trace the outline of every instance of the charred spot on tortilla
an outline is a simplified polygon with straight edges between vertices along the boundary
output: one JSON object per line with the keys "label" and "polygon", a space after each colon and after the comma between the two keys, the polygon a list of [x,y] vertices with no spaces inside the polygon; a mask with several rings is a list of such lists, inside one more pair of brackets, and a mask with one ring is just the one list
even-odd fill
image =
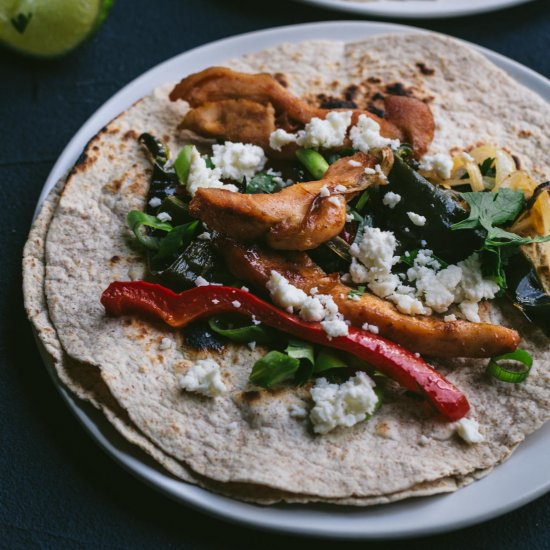
{"label": "charred spot on tortilla", "polygon": [[212,351],[221,352],[225,347],[225,343],[220,337],[210,330],[206,322],[196,322],[190,324],[186,327],[182,331],[185,344],[190,347],[202,351]]}
{"label": "charred spot on tortilla", "polygon": [[385,89],[386,93],[393,95],[404,96],[409,96],[409,97],[413,95],[411,88],[407,88],[405,85],[400,82],[396,82],[394,83],[385,85]]}
{"label": "charred spot on tortilla", "polygon": [[421,73],[422,74],[426,76],[431,76],[435,74],[435,69],[429,67],[423,62],[417,62],[416,65]]}

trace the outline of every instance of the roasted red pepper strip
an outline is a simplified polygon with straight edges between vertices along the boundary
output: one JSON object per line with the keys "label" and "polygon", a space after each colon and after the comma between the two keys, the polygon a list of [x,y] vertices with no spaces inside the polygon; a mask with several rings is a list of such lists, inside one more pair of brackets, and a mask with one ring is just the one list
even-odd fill
{"label": "roasted red pepper strip", "polygon": [[372,365],[377,370],[393,379],[407,389],[425,396],[446,419],[453,421],[460,419],[469,411],[469,404],[465,396],[439,373],[422,359],[398,345],[372,333],[350,326],[348,335],[330,338],[319,324],[306,322],[262,300],[250,293],[236,288],[214,285],[201,286],[177,294],[161,285],[139,281],[135,282],[113,282],[102,294],[101,301],[107,312],[116,316],[133,313],[154,315],[173,327],[182,327],[195,320],[224,312],[231,312],[254,316],[264,324],[308,341],[349,352]]}

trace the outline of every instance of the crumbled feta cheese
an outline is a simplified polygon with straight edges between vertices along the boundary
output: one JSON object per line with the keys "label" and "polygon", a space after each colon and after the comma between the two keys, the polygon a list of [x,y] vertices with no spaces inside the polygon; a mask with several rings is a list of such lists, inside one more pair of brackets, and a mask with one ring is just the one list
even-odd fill
{"label": "crumbled feta cheese", "polygon": [[334,318],[336,319],[328,319],[321,322],[321,326],[326,333],[330,339],[337,337],[343,336],[347,336],[349,333],[349,325],[342,319]]}
{"label": "crumbled feta cheese", "polygon": [[258,320],[255,316],[256,315],[252,315],[251,319],[253,324],[256,325],[260,325],[261,323],[262,322]]}
{"label": "crumbled feta cheese", "polygon": [[172,340],[170,338],[164,337],[163,337],[158,347],[159,350],[163,351],[171,348],[172,344]]}
{"label": "crumbled feta cheese", "polygon": [[212,161],[215,167],[220,170],[221,177],[238,181],[241,181],[244,177],[251,178],[258,172],[262,170],[265,165],[267,158],[262,148],[256,145],[230,142],[226,141],[223,145],[215,144],[212,147]]}
{"label": "crumbled feta cheese", "polygon": [[466,320],[476,323],[477,322],[481,322],[481,317],[480,319],[479,313],[478,302],[465,301],[458,304],[459,309],[462,314]]}
{"label": "crumbled feta cheese", "polygon": [[433,171],[436,175],[442,179],[450,179],[453,165],[453,159],[447,154],[440,153],[433,155],[425,155],[421,160],[419,168],[424,171]]}
{"label": "crumbled feta cheese", "polygon": [[290,143],[296,142],[297,136],[282,129],[278,129],[270,134],[269,142],[269,146],[274,150],[279,151],[286,145]]}
{"label": "crumbled feta cheese", "polygon": [[478,302],[484,299],[491,299],[495,297],[499,290],[498,284],[492,280],[483,278],[481,267],[480,257],[478,253],[475,253],[464,260],[456,263],[462,270],[462,279],[461,286],[465,299],[471,301]]}
{"label": "crumbled feta cheese", "polygon": [[353,222],[355,218],[354,217],[354,216],[350,214],[346,214],[346,222],[348,223]]}
{"label": "crumbled feta cheese", "polygon": [[300,312],[300,317],[304,320],[308,322],[319,322],[325,319],[326,313],[325,308],[322,302],[318,296],[323,296],[321,295],[315,296],[307,297],[302,306]]}
{"label": "crumbled feta cheese", "polygon": [[241,302],[237,301],[239,300],[236,300],[232,301],[232,303],[233,307],[238,308],[242,307],[241,306]]}
{"label": "crumbled feta cheese", "polygon": [[340,196],[330,196],[327,200],[329,203],[333,205],[338,207],[342,205],[341,199]]}
{"label": "crumbled feta cheese", "polygon": [[318,294],[319,292],[318,288],[316,287],[312,287],[309,292],[311,296]]}
{"label": "crumbled feta cheese", "polygon": [[334,188],[335,192],[340,193],[342,193],[346,191],[348,189],[343,185],[339,184]]}
{"label": "crumbled feta cheese", "polygon": [[413,224],[417,226],[424,226],[426,223],[426,217],[423,216],[413,212],[407,212],[407,215]]}
{"label": "crumbled feta cheese", "polygon": [[421,446],[425,446],[429,444],[432,440],[431,438],[424,435],[420,435],[419,439],[419,443]]}
{"label": "crumbled feta cheese", "polygon": [[219,303],[221,301],[217,299],[212,299],[211,302],[212,303],[215,305]]}
{"label": "crumbled feta cheese", "polygon": [[383,204],[391,209],[392,209],[400,202],[402,197],[398,194],[391,191],[388,191],[384,196],[382,200]]}
{"label": "crumbled feta cheese", "polygon": [[370,332],[374,334],[379,334],[379,328],[378,326],[366,323],[365,322],[362,326],[362,329],[366,331]]}
{"label": "crumbled feta cheese", "polygon": [[420,241],[421,246],[424,248],[427,246],[427,241],[423,239],[423,240]]}
{"label": "crumbled feta cheese", "polygon": [[149,206],[153,207],[151,208],[156,208],[160,206],[162,203],[161,199],[157,197],[154,197],[149,200]]}
{"label": "crumbled feta cheese", "polygon": [[244,292],[249,292],[249,288],[245,286],[241,286],[241,290],[246,291]]}
{"label": "crumbled feta cheese", "polygon": [[330,191],[327,185],[323,185],[320,189],[319,192],[319,196],[322,197],[329,197],[330,195]]}
{"label": "crumbled feta cheese", "polygon": [[372,175],[376,174],[376,170],[375,169],[370,167],[366,167],[364,170],[364,173],[367,175]]}
{"label": "crumbled feta cheese", "polygon": [[248,342],[247,344],[250,349],[250,350],[254,351],[256,347],[256,341],[250,341],[252,342]]}
{"label": "crumbled feta cheese", "polygon": [[443,320],[445,321],[443,322],[450,322],[458,320],[455,314],[450,314],[445,316],[444,316]]}
{"label": "crumbled feta cheese", "polygon": [[352,127],[349,133],[353,148],[363,152],[368,152],[369,150],[389,146],[396,149],[400,144],[399,140],[386,138],[380,135],[380,126],[376,121],[364,114],[359,116],[356,126]]}
{"label": "crumbled feta cheese", "polygon": [[156,216],[159,221],[164,222],[168,222],[172,220],[172,219],[171,215],[166,212],[161,212]]}
{"label": "crumbled feta cheese", "polygon": [[220,188],[234,192],[238,191],[237,187],[231,184],[226,185],[220,180],[222,171],[218,168],[211,169],[207,167],[205,159],[201,157],[196,147],[193,147],[189,171],[186,188],[190,195],[194,196],[198,188]]}
{"label": "crumbled feta cheese", "polygon": [[378,174],[378,179],[380,183],[387,183],[387,177],[384,173],[382,169],[380,164],[376,164],[375,167],[375,173]]}
{"label": "crumbled feta cheese", "polygon": [[222,380],[220,368],[217,362],[211,359],[202,359],[195,362],[184,374],[179,376],[178,381],[180,388],[189,391],[212,397],[219,395],[225,391],[226,387]]}
{"label": "crumbled feta cheese", "polygon": [[349,300],[354,301],[360,301],[360,295],[356,293],[352,293],[350,292],[347,297]]}
{"label": "crumbled feta cheese", "polygon": [[359,167],[361,166],[361,162],[357,161],[353,159],[350,159],[348,162],[348,164],[354,167]]}
{"label": "crumbled feta cheese", "polygon": [[456,429],[457,434],[467,443],[471,445],[484,441],[484,436],[480,433],[479,428],[479,424],[476,420],[465,418],[463,418],[455,423]]}
{"label": "crumbled feta cheese", "polygon": [[352,115],[351,111],[333,111],[328,113],[325,119],[314,117],[305,125],[304,130],[299,131],[297,135],[297,140],[298,145],[308,148],[333,148],[343,145],[347,129],[351,122]]}
{"label": "crumbled feta cheese", "polygon": [[315,384],[311,391],[311,396],[315,404],[310,413],[314,433],[325,434],[339,426],[350,427],[365,420],[367,416],[373,414],[379,398],[374,391],[375,382],[363,372],[358,372],[356,375],[341,385],[329,383],[325,378],[317,379]]}
{"label": "crumbled feta cheese", "polygon": [[211,285],[209,284],[211,283],[201,276],[198,276],[195,280],[195,284],[197,287]]}
{"label": "crumbled feta cheese", "polygon": [[300,309],[308,297],[306,293],[288,282],[288,280],[276,271],[271,271],[270,279],[267,281],[266,287],[269,291],[274,302],[281,307],[288,310]]}
{"label": "crumbled feta cheese", "polygon": [[294,403],[295,404],[291,404],[288,408],[289,414],[290,417],[298,419],[302,419],[307,417],[307,411],[304,407]]}
{"label": "crumbled feta cheese", "polygon": [[211,233],[207,232],[203,232],[197,236],[197,239],[202,240],[211,240],[212,238]]}

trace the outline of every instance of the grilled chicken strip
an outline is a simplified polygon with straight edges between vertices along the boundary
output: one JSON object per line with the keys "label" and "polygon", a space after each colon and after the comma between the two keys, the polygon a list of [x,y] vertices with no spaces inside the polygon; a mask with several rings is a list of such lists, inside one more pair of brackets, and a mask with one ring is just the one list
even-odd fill
{"label": "grilled chicken strip", "polygon": [[461,320],[446,322],[438,318],[425,316],[411,316],[400,313],[393,304],[368,293],[363,294],[358,301],[347,299],[348,294],[351,289],[341,283],[337,274],[328,275],[303,252],[297,252],[282,254],[252,245],[248,246],[229,239],[220,238],[217,243],[220,251],[233,275],[260,290],[264,291],[272,270],[279,272],[297,287],[307,292],[313,287],[317,287],[319,293],[331,295],[344,317],[354,325],[360,327],[365,323],[376,325],[381,335],[413,351],[432,356],[447,357],[489,357],[513,351],[518,346],[520,338],[516,331],[502,326],[483,323],[473,323]]}
{"label": "grilled chicken strip", "polygon": [[[346,201],[371,184],[380,181],[380,174],[365,174],[365,169],[374,167],[377,163],[376,157],[363,153],[358,153],[352,156],[342,158],[331,165],[321,180],[296,184],[272,194],[242,194],[220,189],[199,188],[189,206],[189,211],[191,215],[200,219],[210,228],[240,241],[248,241],[264,239],[271,248],[287,250],[306,250],[314,248],[338,235],[343,229],[346,218]],[[388,163],[383,163],[384,167],[389,171]]]}
{"label": "grilled chicken strip", "polygon": [[[314,107],[292,94],[269,74],[248,74],[221,67],[213,67],[189,76],[176,85],[169,96],[172,101],[180,99],[187,101],[192,108],[184,119],[181,127],[209,137],[253,143],[262,146],[270,155],[292,159],[296,144],[285,145],[280,153],[269,148],[269,135],[277,127],[293,132],[315,117],[323,119],[333,110]],[[352,124],[356,123],[359,115],[364,114],[380,124],[382,136],[409,142],[418,158],[425,153],[433,138],[435,128],[432,113],[427,105],[414,98],[388,95],[384,100],[386,115],[384,119],[368,111],[352,109]],[[259,106],[270,106],[263,110]],[[250,117],[251,123],[245,122]]]}

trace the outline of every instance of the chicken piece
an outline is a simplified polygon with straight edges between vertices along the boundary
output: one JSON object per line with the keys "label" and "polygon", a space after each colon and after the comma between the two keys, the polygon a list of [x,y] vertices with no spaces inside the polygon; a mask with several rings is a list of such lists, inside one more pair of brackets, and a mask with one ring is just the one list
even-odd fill
{"label": "chicken piece", "polygon": [[[210,137],[228,139],[229,134],[236,140],[261,145],[270,142],[267,130],[271,125],[290,131],[306,124],[314,117],[324,119],[332,110],[313,107],[300,98],[293,95],[269,74],[248,74],[221,67],[212,67],[183,79],[172,91],[169,98],[173,101],[184,99],[192,107],[182,123],[182,127]],[[388,96],[384,100],[387,115],[383,119],[368,111],[352,109],[352,124],[356,123],[359,116],[364,114],[379,123],[382,136],[411,143],[417,157],[421,157],[426,151],[433,138],[435,125],[432,114],[428,106],[415,98],[395,96]],[[251,136],[250,131],[239,133],[244,126],[232,112],[239,112],[241,116],[257,116],[258,109],[251,107],[254,103],[259,105],[272,106],[274,110],[273,116],[265,110],[260,125]],[[292,157],[296,146],[291,144],[282,148],[281,153],[265,147],[269,155],[287,158]],[[247,100],[239,108],[227,100]],[[213,106],[219,102],[225,102],[218,109]],[[225,109],[233,114],[223,114]]]}
{"label": "chicken piece", "polygon": [[377,163],[376,157],[362,153],[358,153],[352,156],[342,158],[331,165],[321,180],[296,184],[272,194],[241,194],[219,189],[199,188],[189,206],[189,211],[191,215],[200,219],[210,228],[240,241],[248,241],[264,239],[271,248],[286,250],[305,250],[314,248],[338,235],[344,227],[346,216],[346,199],[351,198],[374,182],[379,182],[379,174],[365,174],[365,168],[373,168]]}
{"label": "chicken piece", "polygon": [[349,287],[342,284],[337,274],[328,275],[303,252],[297,252],[282,254],[255,246],[248,246],[229,239],[221,238],[217,243],[229,269],[234,276],[264,292],[272,270],[277,271],[297,287],[307,292],[315,286],[319,294],[331,295],[343,316],[355,326],[360,327],[365,323],[377,326],[381,335],[413,351],[432,356],[447,357],[490,357],[513,351],[518,346],[520,338],[516,331],[502,326],[483,323],[474,323],[459,320],[447,322],[435,317],[405,315],[398,311],[393,304],[368,293],[363,294],[358,301],[348,299]]}
{"label": "chicken piece", "polygon": [[223,139],[236,142],[251,143],[261,146],[266,151],[269,147],[269,137],[275,129],[275,111],[271,104],[264,105],[247,99],[228,99],[219,101],[205,103],[190,111],[185,118],[185,123],[182,127],[204,136]]}

